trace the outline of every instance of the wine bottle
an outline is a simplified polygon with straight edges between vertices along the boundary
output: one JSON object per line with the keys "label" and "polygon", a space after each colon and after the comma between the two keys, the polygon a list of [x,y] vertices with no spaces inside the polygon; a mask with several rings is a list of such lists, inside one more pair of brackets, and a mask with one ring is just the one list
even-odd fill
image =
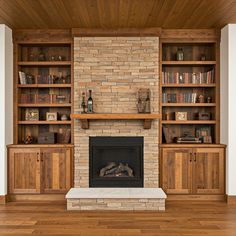
{"label": "wine bottle", "polygon": [[89,96],[87,102],[87,113],[93,113],[93,103],[92,94],[92,90],[89,90]]}
{"label": "wine bottle", "polygon": [[82,99],[81,106],[83,110],[82,113],[86,113],[86,109],[85,111],[86,107],[85,98],[85,92],[83,92],[82,95]]}

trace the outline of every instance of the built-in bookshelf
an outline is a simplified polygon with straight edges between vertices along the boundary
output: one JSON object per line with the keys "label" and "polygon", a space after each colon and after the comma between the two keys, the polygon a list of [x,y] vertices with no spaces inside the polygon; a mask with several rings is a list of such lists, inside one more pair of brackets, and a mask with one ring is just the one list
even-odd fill
{"label": "built-in bookshelf", "polygon": [[[169,143],[176,143],[183,137],[191,137],[199,143],[218,143],[219,118],[218,120],[219,104],[217,91],[219,82],[217,74],[218,70],[217,55],[217,46],[215,41],[210,42],[169,42],[161,41],[161,81],[160,86],[161,100],[160,104],[162,114],[162,118],[160,124],[160,141],[162,144]],[[179,50],[183,53],[183,60],[179,60],[177,55]]]}
{"label": "built-in bookshelf", "polygon": [[[15,79],[16,83],[15,90],[16,91],[15,98],[16,107],[15,128],[16,126],[15,144],[37,144],[40,135],[44,135],[46,133],[55,133],[57,138],[51,144],[64,143],[64,144],[72,142],[71,136],[72,124],[70,117],[73,108],[72,93],[72,52],[71,43],[61,43],[18,43],[16,49],[16,68]],[[28,143],[26,141],[28,137],[33,138]]]}

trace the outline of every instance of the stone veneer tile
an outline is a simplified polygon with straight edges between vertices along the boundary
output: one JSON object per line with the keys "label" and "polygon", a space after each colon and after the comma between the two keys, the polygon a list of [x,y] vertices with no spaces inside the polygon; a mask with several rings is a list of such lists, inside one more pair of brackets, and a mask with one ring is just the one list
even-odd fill
{"label": "stone veneer tile", "polygon": [[[81,93],[93,89],[94,111],[98,113],[137,113],[137,92],[139,88],[151,88],[151,107],[152,113],[159,113],[159,95],[158,91],[159,81],[159,37],[75,37],[74,42],[74,109],[75,113],[81,112]],[[144,130],[142,121],[110,121],[90,121],[90,129],[86,130],[81,129],[78,121],[75,122],[74,130],[75,140],[75,187],[88,187],[89,183],[89,145],[89,136],[144,136],[144,187],[158,187],[158,121],[152,122],[152,128],[148,130]]]}

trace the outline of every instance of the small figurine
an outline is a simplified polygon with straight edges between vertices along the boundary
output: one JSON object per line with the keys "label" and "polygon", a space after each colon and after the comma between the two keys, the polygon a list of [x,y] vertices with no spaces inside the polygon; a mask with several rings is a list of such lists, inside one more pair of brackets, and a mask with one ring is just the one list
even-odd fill
{"label": "small figurine", "polygon": [[211,103],[212,102],[212,98],[211,97],[207,97],[207,103]]}
{"label": "small figurine", "polygon": [[32,144],[33,142],[33,137],[30,135],[26,135],[26,137],[24,141],[25,144]]}
{"label": "small figurine", "polygon": [[198,99],[199,103],[204,103],[204,96],[203,95],[199,95]]}

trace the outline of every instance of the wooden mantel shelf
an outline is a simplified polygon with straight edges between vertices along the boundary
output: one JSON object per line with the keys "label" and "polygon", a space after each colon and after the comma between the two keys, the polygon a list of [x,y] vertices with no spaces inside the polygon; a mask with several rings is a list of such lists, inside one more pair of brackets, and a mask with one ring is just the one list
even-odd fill
{"label": "wooden mantel shelf", "polygon": [[144,122],[144,129],[150,129],[152,120],[161,118],[159,114],[141,114],[135,113],[131,114],[127,114],[121,113],[123,114],[117,113],[111,113],[113,114],[105,113],[94,113],[92,114],[71,114],[71,119],[77,119],[81,120],[81,128],[86,129],[90,128],[89,127],[89,120],[143,120]]}

